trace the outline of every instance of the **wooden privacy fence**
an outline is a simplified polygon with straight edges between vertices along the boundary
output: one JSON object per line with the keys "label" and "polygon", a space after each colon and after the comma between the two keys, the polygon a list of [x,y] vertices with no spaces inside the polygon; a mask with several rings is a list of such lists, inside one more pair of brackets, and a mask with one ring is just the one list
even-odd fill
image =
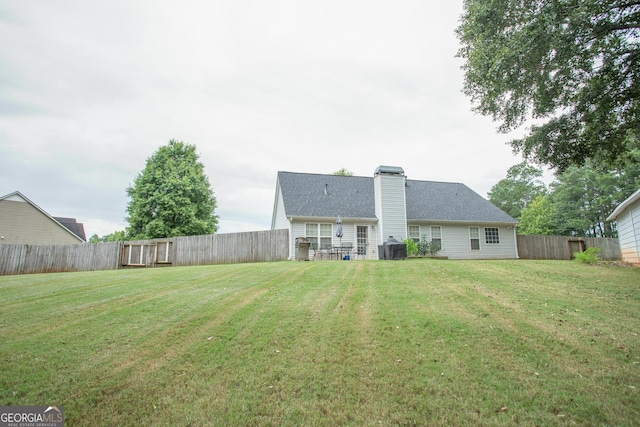
{"label": "wooden privacy fence", "polygon": [[557,236],[526,235],[517,235],[518,256],[522,259],[567,260],[572,259],[575,252],[583,251],[587,248],[592,247],[599,248],[600,251],[598,255],[600,259],[609,261],[620,260],[621,257],[618,239],[612,238],[577,237]]}
{"label": "wooden privacy fence", "polygon": [[117,269],[121,244],[117,242],[111,243],[66,245],[34,245],[0,244],[0,275],[81,271],[106,270]]}
{"label": "wooden privacy fence", "polygon": [[0,244],[0,275],[81,271],[108,270],[130,267],[181,266],[232,263],[277,261],[287,260],[289,256],[289,234],[287,229],[251,232],[181,237],[167,239],[72,245],[26,245]]}
{"label": "wooden privacy fence", "polygon": [[[178,237],[167,239],[74,245],[26,245],[0,244],[0,275],[58,272],[105,270],[113,270],[126,267],[146,267],[202,265],[231,263],[281,261],[289,259],[289,231],[284,229],[241,233]],[[608,238],[577,238],[562,236],[541,236],[517,235],[518,254],[521,259],[537,259],[570,260],[574,253],[593,246],[600,249],[599,257],[604,260],[620,260],[620,252],[618,239]]]}
{"label": "wooden privacy fence", "polygon": [[124,266],[143,266],[150,267],[164,265],[183,266],[254,262],[282,261],[289,258],[288,229],[278,230],[223,234],[177,237],[169,239],[163,239],[123,242],[120,264]]}
{"label": "wooden privacy fence", "polygon": [[172,264],[179,266],[211,264],[217,264],[272,261],[281,261],[289,259],[289,230],[261,231],[246,233],[209,235],[189,237],[174,237],[174,252],[176,257]]}

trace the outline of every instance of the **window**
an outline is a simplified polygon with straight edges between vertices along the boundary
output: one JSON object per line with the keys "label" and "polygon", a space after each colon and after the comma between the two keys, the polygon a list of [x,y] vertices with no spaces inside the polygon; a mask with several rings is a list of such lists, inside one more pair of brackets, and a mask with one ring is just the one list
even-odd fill
{"label": "window", "polygon": [[314,248],[318,248],[318,224],[307,223],[306,226],[305,236],[309,241],[311,243],[311,247]]}
{"label": "window", "polygon": [[479,228],[477,227],[471,227],[469,228],[470,240],[471,250],[478,250],[480,249],[479,238]]}
{"label": "window", "polygon": [[494,227],[488,227],[486,228],[485,229],[485,242],[488,244],[498,244],[500,243],[499,238],[499,229]]}
{"label": "window", "polygon": [[306,225],[305,236],[311,244],[312,248],[324,249],[332,247],[332,224],[327,224],[307,223]]}
{"label": "window", "polygon": [[420,239],[420,226],[416,225],[409,225],[408,228],[408,237],[414,240],[414,242],[418,243]]}
{"label": "window", "polygon": [[320,224],[320,248],[328,248],[332,246],[332,239],[333,231],[332,224]]}
{"label": "window", "polygon": [[431,242],[435,244],[439,244],[442,249],[442,242],[441,227],[439,226],[431,226]]}

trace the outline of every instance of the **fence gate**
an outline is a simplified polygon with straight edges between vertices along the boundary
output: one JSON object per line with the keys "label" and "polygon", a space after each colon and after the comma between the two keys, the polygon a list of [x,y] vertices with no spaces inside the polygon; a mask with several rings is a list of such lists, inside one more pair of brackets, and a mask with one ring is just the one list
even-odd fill
{"label": "fence gate", "polygon": [[171,255],[171,247],[172,241],[160,241],[155,243],[154,258],[154,263],[159,264],[172,264]]}
{"label": "fence gate", "polygon": [[151,266],[159,264],[168,265],[172,264],[172,253],[171,249],[172,241],[148,241],[144,243],[125,243],[122,248],[121,261],[121,265],[131,267],[142,267]]}
{"label": "fence gate", "polygon": [[145,244],[124,244],[122,248],[121,264],[124,266],[145,266],[144,253]]}
{"label": "fence gate", "polygon": [[568,242],[569,255],[569,259],[573,259],[574,258],[574,254],[578,252],[583,252],[586,250],[585,243],[582,239],[569,239]]}

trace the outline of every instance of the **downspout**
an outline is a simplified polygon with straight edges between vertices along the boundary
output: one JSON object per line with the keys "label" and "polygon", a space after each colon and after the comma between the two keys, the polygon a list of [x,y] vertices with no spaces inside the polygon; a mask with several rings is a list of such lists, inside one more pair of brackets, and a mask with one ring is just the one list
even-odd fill
{"label": "downspout", "polygon": [[288,223],[289,223],[288,227],[290,240],[289,238],[289,255],[288,260],[293,260],[295,255],[295,241],[293,235],[293,218],[291,217],[286,217]]}

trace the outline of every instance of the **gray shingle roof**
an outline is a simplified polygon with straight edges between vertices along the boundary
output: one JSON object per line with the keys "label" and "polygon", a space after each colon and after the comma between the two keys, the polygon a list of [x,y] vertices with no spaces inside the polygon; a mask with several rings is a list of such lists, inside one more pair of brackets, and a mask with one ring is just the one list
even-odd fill
{"label": "gray shingle roof", "polygon": [[462,183],[455,183],[407,180],[406,188],[407,219],[412,220],[481,222],[493,222],[516,223],[516,220]]}
{"label": "gray shingle roof", "polygon": [[365,177],[314,174],[286,172],[278,172],[278,179],[282,192],[286,216],[324,217],[334,217],[338,216],[356,218],[375,218],[374,193],[373,179]]}
{"label": "gray shingle roof", "polygon": [[[278,180],[282,193],[286,216],[319,217],[336,217],[340,215],[344,218],[375,218],[374,177],[343,176],[286,172],[278,172]],[[516,223],[517,221],[463,184],[427,181],[407,180],[406,187],[407,219],[412,220]]]}

